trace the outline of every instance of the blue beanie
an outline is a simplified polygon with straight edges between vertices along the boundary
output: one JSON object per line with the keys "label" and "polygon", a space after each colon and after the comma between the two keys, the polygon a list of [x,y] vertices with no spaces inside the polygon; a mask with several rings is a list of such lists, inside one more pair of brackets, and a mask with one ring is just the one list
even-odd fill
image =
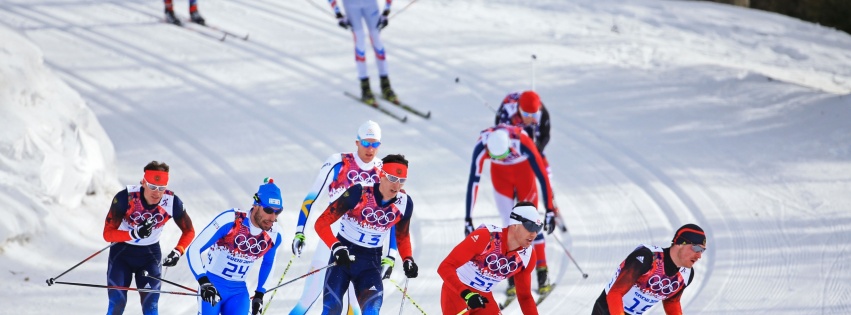
{"label": "blue beanie", "polygon": [[274,182],[273,178],[266,178],[263,185],[260,186],[257,192],[254,197],[254,204],[259,205],[263,207],[268,207],[282,209],[283,207],[283,202],[280,190]]}

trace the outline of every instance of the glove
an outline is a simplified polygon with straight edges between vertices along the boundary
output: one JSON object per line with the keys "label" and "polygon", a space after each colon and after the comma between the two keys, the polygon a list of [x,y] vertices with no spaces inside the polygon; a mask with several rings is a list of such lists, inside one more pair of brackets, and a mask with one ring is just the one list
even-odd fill
{"label": "glove", "polygon": [[214,285],[210,283],[207,277],[203,275],[198,281],[200,285],[200,289],[199,292],[202,298],[202,300],[211,304],[211,306],[215,306],[221,298]]}
{"label": "glove", "polygon": [[180,252],[176,249],[173,249],[169,255],[165,258],[162,264],[163,266],[168,267],[174,267],[177,263],[179,259],[181,256]]}
{"label": "glove", "polygon": [[133,230],[130,231],[131,236],[134,240],[143,239],[149,237],[152,233],[155,223],[154,218],[149,218],[140,225],[136,226]]}
{"label": "glove", "polygon": [[381,30],[387,26],[389,22],[388,20],[388,16],[390,12],[389,9],[385,9],[387,10],[384,10],[382,15],[380,16],[377,25],[377,29]]}
{"label": "glove", "polygon": [[416,263],[414,262],[412,257],[408,257],[404,260],[403,269],[407,278],[416,278],[418,275],[418,267]]}
{"label": "glove", "polygon": [[485,308],[485,304],[489,303],[489,300],[478,293],[473,292],[468,289],[462,292],[461,295],[465,300],[467,305],[470,309]]}
{"label": "glove", "polygon": [[255,315],[260,314],[261,309],[262,309],[264,293],[257,291],[255,291],[255,295],[252,299],[252,304],[251,315]]}
{"label": "glove", "polygon": [[332,247],[332,253],[335,258],[335,261],[338,266],[348,266],[355,260],[355,256],[350,256],[349,253],[348,248],[341,243],[337,241]]}
{"label": "glove", "polygon": [[382,259],[381,263],[382,269],[381,275],[382,274],[383,275],[382,279],[389,279],[392,273],[393,268],[395,264],[395,258],[391,256],[387,256],[383,258]]}
{"label": "glove", "polygon": [[342,28],[344,29],[348,29],[351,25],[351,24],[347,18],[341,13],[337,12],[339,13],[336,13],[336,17],[338,21],[338,25]]}
{"label": "glove", "polygon": [[471,218],[466,218],[465,221],[465,227],[464,234],[465,232],[465,237],[471,233],[472,233],[474,229],[473,225],[472,220]]}
{"label": "glove", "polygon": [[305,241],[305,237],[303,233],[301,232],[296,232],[295,237],[292,244],[292,248],[293,254],[299,257],[300,257]]}
{"label": "glove", "polygon": [[551,234],[555,229],[556,224],[555,219],[555,214],[553,210],[547,210],[546,213],[545,218],[544,227],[543,227],[547,234]]}

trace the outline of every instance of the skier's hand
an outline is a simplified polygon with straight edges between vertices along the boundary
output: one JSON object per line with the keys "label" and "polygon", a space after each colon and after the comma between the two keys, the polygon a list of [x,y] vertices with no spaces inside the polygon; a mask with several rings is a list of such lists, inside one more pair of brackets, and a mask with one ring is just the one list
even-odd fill
{"label": "skier's hand", "polygon": [[178,261],[181,256],[180,252],[176,249],[173,249],[169,255],[165,258],[162,264],[163,266],[168,267],[172,267],[176,265]]}
{"label": "skier's hand", "polygon": [[416,278],[418,275],[418,267],[416,263],[414,262],[412,257],[408,257],[404,259],[403,269],[407,278]]}
{"label": "skier's hand", "polygon": [[202,298],[202,300],[211,304],[211,306],[214,306],[220,301],[221,297],[213,284],[209,282],[208,277],[204,276],[197,280],[200,284],[200,288],[199,292]]}
{"label": "skier's hand", "polygon": [[468,289],[461,292],[461,296],[465,301],[467,305],[470,309],[485,308],[487,303],[490,301],[485,297],[482,296],[478,293],[473,292]]}
{"label": "skier's hand", "polygon": [[465,221],[465,227],[464,234],[465,232],[465,237],[472,233],[474,229],[473,225],[472,220],[471,218],[466,218]]}
{"label": "skier's hand", "polygon": [[296,232],[292,245],[292,250],[294,255],[300,257],[303,248],[305,243],[305,237],[303,233],[301,232]]}
{"label": "skier's hand", "polygon": [[394,265],[395,265],[395,258],[391,256],[387,256],[383,258],[382,258],[381,262],[382,270],[381,274],[383,275],[381,279],[389,279],[392,273]]}
{"label": "skier's hand", "polygon": [[389,23],[388,16],[390,12],[389,9],[385,9],[387,10],[384,10],[382,15],[380,16],[377,25],[378,30],[383,30],[383,28],[387,27],[388,23]]}
{"label": "skier's hand", "polygon": [[555,212],[551,210],[548,210],[545,215],[544,230],[545,230],[547,234],[551,234],[555,229],[556,224],[555,219]]}
{"label": "skier's hand", "polygon": [[342,28],[344,29],[348,29],[351,25],[350,21],[341,13],[337,12],[339,13],[336,13],[336,17],[338,21],[338,25]]}
{"label": "skier's hand", "polygon": [[135,240],[147,238],[151,235],[156,222],[153,218],[149,218],[139,225],[135,227],[130,231],[131,237]]}
{"label": "skier's hand", "polygon": [[347,247],[343,245],[339,241],[332,246],[332,255],[335,257],[335,261],[338,266],[348,266],[355,260],[355,256],[350,256],[349,252]]}
{"label": "skier's hand", "polygon": [[263,301],[264,293],[255,290],[255,294],[253,298],[252,297],[252,302],[251,315],[255,315],[260,314],[263,305]]}

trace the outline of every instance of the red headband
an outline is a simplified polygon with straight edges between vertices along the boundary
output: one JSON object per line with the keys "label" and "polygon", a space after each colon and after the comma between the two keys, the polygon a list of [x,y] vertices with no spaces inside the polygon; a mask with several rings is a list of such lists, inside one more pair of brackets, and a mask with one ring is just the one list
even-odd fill
{"label": "red headband", "polygon": [[407,168],[404,164],[398,163],[386,163],[382,165],[382,170],[386,173],[390,175],[402,178],[407,178]]}
{"label": "red headband", "polygon": [[152,184],[160,186],[164,186],[168,184],[169,177],[168,172],[155,170],[146,170],[144,176],[145,181]]}

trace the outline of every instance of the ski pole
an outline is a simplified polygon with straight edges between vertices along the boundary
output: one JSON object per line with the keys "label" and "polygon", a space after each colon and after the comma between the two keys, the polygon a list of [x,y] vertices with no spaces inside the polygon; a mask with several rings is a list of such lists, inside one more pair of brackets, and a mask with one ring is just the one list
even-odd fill
{"label": "ski pole", "polygon": [[78,283],[71,282],[55,281],[54,284],[62,284],[75,286],[79,286],[110,289],[130,291],[134,291],[150,293],[169,294],[179,295],[196,296],[200,296],[200,294],[196,293],[181,292],[171,291],[166,291],[150,289],[138,288],[133,288],[121,286],[99,285],[94,284]]}
{"label": "ski pole", "polygon": [[399,14],[403,12],[409,7],[413,4],[419,0],[413,0],[401,9],[393,14],[389,17],[388,16],[388,20],[393,18]]}
{"label": "ski pole", "polygon": [[320,271],[331,267],[336,266],[337,262],[333,262],[333,263],[315,270],[309,272],[303,275],[291,280],[267,290],[267,294],[268,292],[273,291],[279,288],[291,283],[295,281],[309,276]]}
{"label": "ski pole", "polygon": [[67,270],[58,275],[58,276],[50,278],[46,280],[46,283],[50,286],[55,283],[55,280],[60,278],[62,276],[89,260],[95,256],[115,245],[119,243],[111,243],[111,244],[96,252],[75,265]]}
{"label": "ski pole", "polygon": [[465,87],[469,93],[476,97],[479,100],[488,108],[493,112],[495,113],[498,111],[492,107],[488,103],[482,96],[477,93],[470,87],[465,83],[460,81],[460,80],[459,76],[455,78],[455,83],[457,83]]}
{"label": "ski pole", "polygon": [[402,301],[400,306],[400,310],[399,314],[401,315],[403,314],[403,310],[405,303],[405,299],[407,295],[408,282],[409,278],[406,277],[405,279],[404,290],[402,291],[403,295]]}
{"label": "ski pole", "polygon": [[410,301],[414,306],[418,308],[418,309],[423,315],[427,315],[421,307],[406,293],[406,289],[404,289],[398,285],[398,283],[391,279],[388,280],[397,288],[397,289],[403,293],[403,295],[407,297],[408,301]]}
{"label": "ski pole", "polygon": [[574,264],[582,274],[584,280],[588,278],[588,274],[583,271],[572,256],[569,251],[560,239],[558,235],[559,234],[551,234],[553,235],[564,250],[567,255]]}
{"label": "ski pole", "polygon": [[469,309],[465,308],[465,309],[458,313],[457,314],[457,315],[461,315],[467,313]]}
{"label": "ski pole", "polygon": [[151,276],[147,271],[143,271],[143,275],[146,277],[150,278],[176,286],[190,291],[195,293],[199,292],[195,289],[185,286],[179,284],[159,277]]}
{"label": "ski pole", "polygon": [[[283,282],[284,278],[291,266],[296,256],[297,255],[293,254],[284,271],[278,282],[278,286],[279,285]],[[265,314],[269,307],[277,291],[276,291],[274,292],[273,292],[265,306],[261,314],[261,315],[265,315]]]}

